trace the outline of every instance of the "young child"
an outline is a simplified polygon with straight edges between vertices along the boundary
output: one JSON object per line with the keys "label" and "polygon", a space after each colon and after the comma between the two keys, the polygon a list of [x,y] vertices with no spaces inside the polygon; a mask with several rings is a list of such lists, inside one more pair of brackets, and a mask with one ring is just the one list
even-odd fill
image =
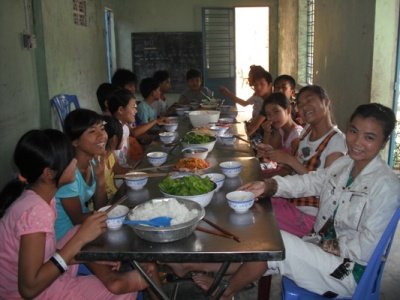
{"label": "young child", "polygon": [[160,95],[159,99],[152,104],[153,109],[156,111],[157,117],[162,117],[167,115],[167,103],[165,94],[171,89],[171,83],[170,76],[168,72],[164,70],[158,70],[160,71],[156,71],[153,75],[153,78],[159,83],[160,89]]}
{"label": "young child", "polygon": [[108,105],[108,101],[111,95],[117,88],[111,84],[107,83],[103,83],[101,84],[100,84],[96,92],[96,94],[100,108],[101,108],[103,115],[106,115],[111,116],[111,113],[109,112]]}
{"label": "young child", "polygon": [[194,69],[190,69],[186,74],[186,78],[188,87],[180,96],[178,103],[180,105],[184,105],[189,104],[192,102],[196,102],[200,103],[202,99],[211,98],[213,97],[213,92],[205,86],[202,86],[202,75],[201,71]]}
{"label": "young child", "polygon": [[107,141],[107,134],[104,129],[103,117],[95,112],[87,109],[78,109],[70,112],[67,116],[64,122],[64,129],[66,134],[72,143],[74,151],[74,156],[77,161],[77,168],[75,172],[75,181],[62,187],[57,191],[56,198],[57,218],[55,226],[57,240],[63,237],[74,225],[82,223],[91,213],[88,207],[89,202],[92,201],[95,211],[107,204],[106,187],[104,173],[104,162],[105,148]]}
{"label": "young child", "polygon": [[[260,94],[254,93],[248,100],[244,100],[239,98],[227,88],[225,86],[221,86],[219,89],[222,95],[223,95],[234,102],[242,106],[253,105],[252,118],[256,118],[260,113],[263,108],[262,108],[264,100],[263,96],[264,96],[268,93],[265,91],[260,91]],[[255,65],[251,65],[249,70],[248,77],[249,86],[254,89],[255,80],[263,76],[266,71],[263,67]],[[269,82],[272,82],[272,76],[268,73],[270,77]]]}
{"label": "young child", "polygon": [[[131,281],[131,291],[148,287],[138,273],[133,277],[131,273],[128,280],[120,280],[113,282],[98,278],[94,275],[82,276],[77,276],[78,266],[73,258],[84,245],[93,240],[106,230],[106,214],[101,212],[94,213],[85,220],[78,230],[74,230],[64,242],[56,246],[54,227],[56,213],[54,196],[58,188],[74,180],[77,160],[73,158],[71,143],[63,133],[50,129],[46,130],[32,130],[23,135],[17,144],[14,154],[14,161],[19,170],[22,181],[14,181],[1,193],[1,199],[12,196],[14,200],[0,220],[0,235],[2,242],[0,246],[0,294],[2,298],[7,299],[33,298],[38,299],[134,299],[136,293],[132,293],[118,296],[113,294],[108,290],[125,293],[129,291],[118,290],[114,288],[115,284],[128,286]],[[7,190],[9,195],[3,193]]]}
{"label": "young child", "polygon": [[147,123],[156,119],[157,119],[157,114],[156,110],[152,107],[153,103],[157,102],[161,95],[160,89],[160,85],[158,81],[152,78],[146,78],[141,81],[139,88],[144,100],[139,103],[137,115],[139,120],[138,125],[142,124]]}
{"label": "young child", "polygon": [[298,113],[297,107],[295,99],[296,87],[296,82],[294,78],[292,76],[288,75],[279,75],[274,81],[274,92],[279,92],[285,94],[285,96],[289,99],[291,106],[292,112],[291,110],[292,118],[297,124],[303,126],[305,125],[301,119]]}
{"label": "young child", "polygon": [[118,120],[113,117],[108,116],[104,116],[103,118],[105,122],[104,127],[107,134],[108,138],[106,146],[105,165],[105,174],[106,188],[107,198],[111,199],[114,194],[116,193],[117,189],[114,182],[114,174],[127,173],[128,169],[120,167],[116,160],[114,151],[120,149],[123,134],[123,130],[122,125]]}
{"label": "young child", "polygon": [[117,87],[126,89],[132,93],[134,96],[135,94],[138,81],[137,76],[132,72],[126,69],[117,69],[112,78],[112,84]]}
{"label": "young child", "polygon": [[[267,149],[262,145],[258,145],[258,154],[278,163],[284,164],[297,174],[303,174],[330,166],[337,159],[346,154],[347,150],[343,133],[333,124],[331,117],[331,102],[325,90],[319,86],[307,86],[300,89],[297,99],[297,104],[303,120],[309,125],[305,127],[299,139],[298,145],[292,145],[293,155],[284,151],[277,149]],[[284,230],[296,235],[301,236],[308,234],[312,230],[318,210],[319,204],[319,199],[315,197],[308,197],[295,199],[275,198],[271,200],[279,227]]]}
{"label": "young child", "polygon": [[[270,73],[265,70],[261,72],[255,72],[252,76],[253,88],[256,95],[264,100],[272,93],[272,77]],[[246,125],[248,137],[252,137],[260,129],[262,124],[264,123],[266,118],[262,109],[261,109],[257,115],[253,116],[250,122]]]}
{"label": "young child", "polygon": [[277,93],[272,93],[264,102],[264,110],[267,121],[262,125],[264,132],[264,136],[263,145],[270,145],[274,149],[279,149],[287,153],[292,154],[293,149],[298,145],[300,134],[304,128],[294,122],[291,116],[291,107],[289,101],[284,94],[279,92]]}

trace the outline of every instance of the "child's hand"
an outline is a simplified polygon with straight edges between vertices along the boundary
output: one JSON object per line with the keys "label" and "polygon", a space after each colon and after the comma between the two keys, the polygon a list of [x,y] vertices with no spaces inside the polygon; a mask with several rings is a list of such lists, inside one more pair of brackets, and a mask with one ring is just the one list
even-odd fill
{"label": "child's hand", "polygon": [[290,155],[284,151],[271,149],[272,150],[266,151],[266,157],[271,160],[280,163],[285,163],[290,157]]}
{"label": "child's hand", "polygon": [[94,159],[94,163],[92,163],[94,170],[94,174],[97,182],[98,181],[104,181],[105,162],[105,160],[104,156],[98,156],[98,157]]}
{"label": "child's hand", "polygon": [[274,128],[272,126],[272,121],[270,120],[265,121],[262,125],[261,125],[264,131],[265,132],[271,134],[273,132]]}
{"label": "child's hand", "polygon": [[257,157],[260,157],[265,158],[269,160],[270,159],[268,155],[268,153],[274,148],[270,145],[261,143],[256,146],[257,153]]}
{"label": "child's hand", "polygon": [[106,224],[107,214],[104,212],[94,212],[93,214],[86,218],[79,228],[78,232],[76,234],[84,243],[85,244],[93,240],[106,231]]}
{"label": "child's hand", "polygon": [[262,181],[256,181],[254,182],[248,183],[238,188],[238,190],[241,190],[251,192],[257,197],[265,193],[265,183]]}
{"label": "child's hand", "polygon": [[156,121],[158,126],[159,125],[164,125],[169,123],[169,119],[166,117],[162,117],[160,119],[159,117]]}

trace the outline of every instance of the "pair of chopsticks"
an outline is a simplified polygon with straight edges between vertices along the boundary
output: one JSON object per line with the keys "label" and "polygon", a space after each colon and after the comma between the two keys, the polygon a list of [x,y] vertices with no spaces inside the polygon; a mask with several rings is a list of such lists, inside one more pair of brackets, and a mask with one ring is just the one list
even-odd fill
{"label": "pair of chopsticks", "polygon": [[245,142],[249,144],[251,144],[251,142],[246,139],[243,138],[238,135],[233,135],[234,137]]}
{"label": "pair of chopsticks", "polygon": [[151,167],[139,169],[132,170],[135,172],[143,171],[154,170],[159,169],[166,168],[174,166],[174,164],[166,164],[168,165],[163,165],[156,167]]}
{"label": "pair of chopsticks", "polygon": [[115,202],[108,208],[105,211],[105,213],[107,213],[111,211],[113,209],[118,205],[122,203],[128,199],[128,197],[129,196],[125,195],[123,196]]}
{"label": "pair of chopsticks", "polygon": [[216,224],[205,218],[202,219],[202,220],[212,227],[213,227],[219,231],[219,232],[208,229],[203,227],[197,226],[197,228],[196,229],[203,232],[214,235],[231,239],[235,240],[236,242],[240,242],[240,239],[235,235],[224,229]]}
{"label": "pair of chopsticks", "polygon": [[133,174],[125,173],[127,174],[114,175],[114,179],[130,179],[146,177],[162,177],[168,175],[168,173],[155,173],[137,174]]}

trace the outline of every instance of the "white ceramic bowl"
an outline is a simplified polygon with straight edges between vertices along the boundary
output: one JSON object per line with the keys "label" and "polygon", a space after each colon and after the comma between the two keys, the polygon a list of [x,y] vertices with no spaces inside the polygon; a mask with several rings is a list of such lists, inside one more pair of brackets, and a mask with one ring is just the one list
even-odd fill
{"label": "white ceramic bowl", "polygon": [[173,122],[166,124],[164,126],[165,130],[169,132],[173,132],[177,130],[178,126],[178,123],[177,122],[171,123]]}
{"label": "white ceramic bowl", "polygon": [[143,175],[143,177],[127,178],[125,178],[125,182],[128,187],[134,190],[139,190],[143,188],[146,184],[148,180],[148,178],[147,173],[143,172],[131,172],[126,174],[127,175]]}
{"label": "white ceramic bowl", "polygon": [[206,158],[208,154],[208,148],[204,147],[194,146],[190,147],[189,147],[182,149],[182,153],[185,158],[195,158],[206,159]]}
{"label": "white ceramic bowl", "polygon": [[151,165],[155,166],[156,167],[160,166],[166,162],[168,154],[164,152],[151,152],[147,154],[147,158]]}
{"label": "white ceramic bowl", "polygon": [[[112,230],[115,230],[121,228],[125,219],[125,218],[129,211],[129,207],[122,205],[118,205],[114,208],[109,212],[108,211],[106,223],[108,228]],[[104,211],[110,207],[110,205],[98,209],[100,210],[98,211]]]}
{"label": "white ceramic bowl", "polygon": [[227,161],[219,164],[220,167],[224,175],[225,175],[229,178],[231,178],[235,177],[239,175],[242,169],[242,165],[240,162],[234,161]]}
{"label": "white ceramic bowl", "polygon": [[178,117],[167,117],[167,120],[171,123],[178,123],[179,119]]}
{"label": "white ceramic bowl", "polygon": [[216,191],[217,191],[223,186],[225,179],[225,175],[218,173],[210,173],[206,174],[200,176],[203,178],[208,177],[209,179],[215,183],[216,183],[217,187]]}
{"label": "white ceramic bowl", "polygon": [[243,213],[247,211],[253,206],[255,198],[255,196],[252,192],[244,191],[234,191],[227,194],[226,195],[227,201],[228,199],[228,204],[235,212],[239,213]]}
{"label": "white ceramic bowl", "polygon": [[173,142],[175,140],[176,136],[174,132],[161,132],[163,133],[159,133],[160,140],[165,144],[169,144]]}
{"label": "white ceramic bowl", "polygon": [[209,129],[214,133],[219,136],[220,135],[224,134],[229,128],[230,127],[223,126],[212,125],[208,127],[210,128]]}
{"label": "white ceramic bowl", "polygon": [[189,113],[189,118],[191,123],[193,127],[205,127],[210,123],[216,123],[218,120],[220,116],[220,112],[218,111],[203,110],[199,110],[197,111],[193,111]]}
{"label": "white ceramic bowl", "polygon": [[191,196],[181,196],[168,194],[162,190],[160,188],[161,193],[165,196],[170,198],[174,198],[186,200],[190,200],[195,202],[199,204],[203,207],[205,207],[210,203],[215,192],[217,188],[217,186],[215,183],[214,189],[211,191],[207,193],[199,195]]}
{"label": "white ceramic bowl", "polygon": [[235,143],[236,139],[233,135],[234,134],[222,134],[218,137],[220,140],[222,144],[227,145],[233,145]]}
{"label": "white ceramic bowl", "polygon": [[181,108],[176,108],[175,110],[177,115],[179,116],[183,116],[185,112],[187,109],[185,108],[179,107]]}

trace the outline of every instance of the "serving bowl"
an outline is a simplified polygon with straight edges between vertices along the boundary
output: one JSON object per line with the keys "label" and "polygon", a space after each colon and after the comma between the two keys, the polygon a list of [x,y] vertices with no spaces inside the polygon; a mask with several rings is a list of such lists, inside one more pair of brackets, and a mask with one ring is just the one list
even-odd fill
{"label": "serving bowl", "polygon": [[[146,184],[148,180],[148,178],[147,173],[143,172],[131,172],[126,174],[125,182],[128,187],[134,190],[139,190],[143,188]],[[130,176],[128,175],[143,175],[143,177],[136,177],[126,178]]]}
{"label": "serving bowl", "polygon": [[[204,218],[205,214],[205,210],[202,206],[195,202],[176,198],[176,200],[190,210],[197,209],[198,213],[196,217],[186,222],[180,224],[174,225],[167,227],[153,227],[142,225],[132,225],[134,232],[141,238],[148,241],[160,243],[163,243],[175,241],[182,239],[190,235],[196,228],[200,220]],[[149,200],[155,203],[160,202],[166,202],[171,201],[172,198],[160,198],[158,199]],[[145,203],[136,206],[132,211],[133,212],[143,207]]]}
{"label": "serving bowl", "polygon": [[[112,230],[116,230],[122,227],[125,218],[129,211],[129,207],[122,205],[117,205],[117,206],[107,213],[107,218],[106,223],[108,228]],[[103,211],[107,210],[110,206],[110,205],[103,207],[99,209],[99,211]]]}
{"label": "serving bowl", "polygon": [[217,185],[216,191],[221,190],[219,189],[223,186],[225,179],[225,175],[218,173],[207,173],[209,174],[204,174],[200,176],[203,178],[207,177]]}
{"label": "serving bowl", "polygon": [[185,158],[197,158],[204,159],[207,157],[209,150],[208,152],[208,148],[204,147],[196,146],[192,146],[190,147],[189,147],[182,149],[182,153]]}
{"label": "serving bowl", "polygon": [[226,195],[227,201],[228,199],[228,204],[235,212],[239,213],[243,213],[247,211],[252,207],[254,203],[255,197],[254,193],[246,191],[234,191],[227,194]]}
{"label": "serving bowl", "polygon": [[212,151],[214,147],[216,142],[216,138],[211,136],[210,137],[211,141],[207,143],[200,143],[198,144],[190,143],[183,141],[181,142],[183,147],[185,148],[194,147],[200,147],[207,148],[208,150],[208,152],[210,152]]}
{"label": "serving bowl", "polygon": [[240,162],[234,161],[227,161],[219,164],[220,167],[224,175],[225,175],[230,178],[231,178],[235,177],[239,175],[242,169],[242,165]]}
{"label": "serving bowl", "polygon": [[165,130],[169,132],[173,132],[176,131],[178,127],[178,123],[176,122],[172,122],[164,125]]}
{"label": "serving bowl", "polygon": [[173,142],[175,140],[176,136],[174,132],[161,132],[163,133],[159,133],[159,135],[161,142],[165,144],[169,144]]}
{"label": "serving bowl", "polygon": [[150,164],[156,167],[160,166],[166,162],[168,154],[164,152],[151,152],[147,154],[147,158]]}
{"label": "serving bowl", "polygon": [[195,111],[189,112],[189,118],[191,123],[193,127],[205,127],[210,123],[216,123],[218,120],[220,116],[220,112],[219,111],[205,110],[199,110]]}
{"label": "serving bowl", "polygon": [[210,203],[215,192],[217,188],[217,186],[214,182],[214,187],[211,191],[204,194],[190,196],[186,196],[176,195],[169,194],[165,192],[161,189],[160,190],[163,195],[169,198],[174,198],[178,199],[189,200],[197,203],[203,207],[205,207]]}

